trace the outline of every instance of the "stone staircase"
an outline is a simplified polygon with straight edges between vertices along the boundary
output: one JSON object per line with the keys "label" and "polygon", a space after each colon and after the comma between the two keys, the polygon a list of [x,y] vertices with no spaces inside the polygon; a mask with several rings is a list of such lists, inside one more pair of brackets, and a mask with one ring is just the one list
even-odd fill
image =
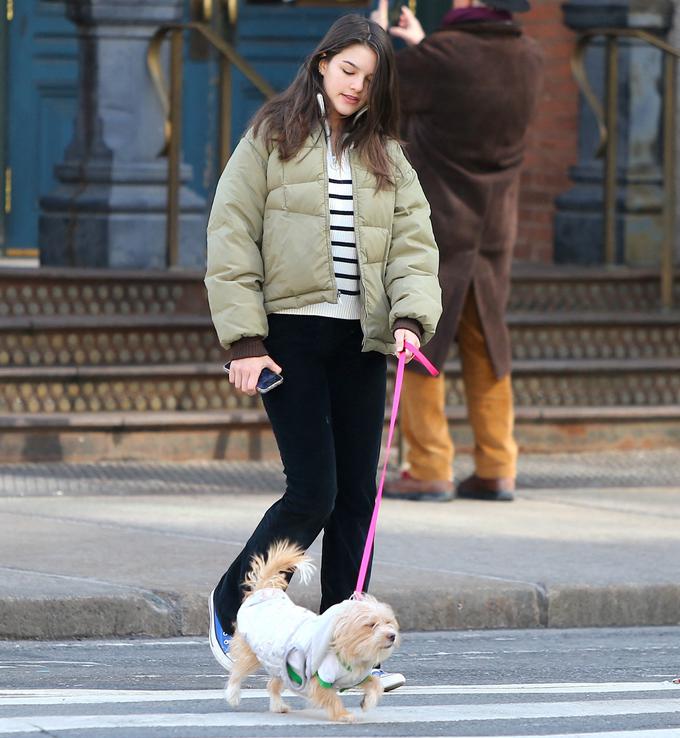
{"label": "stone staircase", "polygon": [[[32,460],[209,459],[255,459],[276,457],[276,450],[259,399],[233,394],[222,370],[223,357],[209,318],[201,273],[128,271],[39,269],[0,269],[0,459],[5,462]],[[680,310],[666,313],[660,309],[657,273],[640,271],[516,266],[509,315],[515,359],[513,379],[517,411],[517,436],[524,451],[555,451],[680,446]],[[462,448],[470,447],[459,367],[454,349],[447,365],[448,413],[456,442]],[[680,279],[676,283],[676,304],[680,304]]]}

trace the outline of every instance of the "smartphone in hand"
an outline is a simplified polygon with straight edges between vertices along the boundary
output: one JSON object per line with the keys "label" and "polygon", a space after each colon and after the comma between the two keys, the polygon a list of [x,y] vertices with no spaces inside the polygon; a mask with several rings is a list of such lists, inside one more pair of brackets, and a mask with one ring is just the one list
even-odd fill
{"label": "smartphone in hand", "polygon": [[[272,390],[283,382],[283,377],[266,367],[264,367],[260,373],[256,387],[257,391],[261,394],[264,394]],[[229,375],[229,362],[223,366],[225,371]]]}
{"label": "smartphone in hand", "polygon": [[388,21],[390,26],[394,26],[398,25],[399,19],[401,15],[401,7],[404,3],[403,0],[391,0],[388,4]]}

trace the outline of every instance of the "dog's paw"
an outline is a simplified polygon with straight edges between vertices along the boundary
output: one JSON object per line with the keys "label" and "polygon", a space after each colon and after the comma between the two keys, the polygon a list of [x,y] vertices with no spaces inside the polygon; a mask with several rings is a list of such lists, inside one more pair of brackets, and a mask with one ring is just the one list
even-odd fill
{"label": "dog's paw", "polygon": [[361,708],[365,711],[373,708],[377,705],[380,698],[383,693],[383,688],[379,679],[371,676],[363,683],[364,695],[361,704]]}
{"label": "dog's paw", "polygon": [[375,692],[366,693],[360,704],[362,710],[365,711],[372,709],[378,704],[379,698],[379,694]]}
{"label": "dog's paw", "polygon": [[230,706],[235,707],[239,706],[240,702],[240,686],[228,683],[225,689],[225,696],[227,701]]}
{"label": "dog's paw", "polygon": [[346,712],[341,714],[335,719],[339,722],[346,723],[352,723],[356,722],[357,718],[352,712]]}
{"label": "dog's paw", "polygon": [[270,701],[270,711],[276,713],[289,713],[291,709],[289,705],[282,701]]}

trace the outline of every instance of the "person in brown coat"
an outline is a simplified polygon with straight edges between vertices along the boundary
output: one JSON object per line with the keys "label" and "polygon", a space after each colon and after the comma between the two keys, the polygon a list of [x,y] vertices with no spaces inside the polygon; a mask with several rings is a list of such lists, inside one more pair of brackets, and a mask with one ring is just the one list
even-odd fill
{"label": "person in brown coat", "polygon": [[[510,13],[529,10],[528,0],[454,0],[439,30],[426,37],[419,22],[407,7],[402,7],[398,24],[388,30],[407,44],[397,55],[405,147],[431,206],[434,232],[440,251],[439,280],[442,288],[444,312],[425,353],[438,368],[442,368],[454,340],[458,342],[468,413],[475,440],[475,473],[458,485],[456,496],[476,499],[512,501],[514,494],[518,450],[513,436],[514,414],[511,381],[511,344],[504,316],[510,285],[510,269],[517,228],[519,178],[527,131],[536,107],[542,74],[542,57],[537,43],[526,37]],[[388,481],[384,496],[406,499],[449,500],[453,497],[453,447],[446,418],[444,377],[428,377],[411,363],[406,373],[402,398],[401,425],[408,448],[408,472]],[[381,0],[372,18],[387,27],[388,0]]]}

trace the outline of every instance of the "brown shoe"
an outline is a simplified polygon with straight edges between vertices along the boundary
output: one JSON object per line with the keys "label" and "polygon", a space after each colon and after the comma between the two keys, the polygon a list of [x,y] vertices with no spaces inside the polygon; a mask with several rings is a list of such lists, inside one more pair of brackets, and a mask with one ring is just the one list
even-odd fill
{"label": "brown shoe", "polygon": [[457,485],[456,496],[460,498],[467,499],[494,501],[514,501],[515,480],[512,478],[502,478],[490,479],[478,477],[475,473]]}
{"label": "brown shoe", "polygon": [[416,501],[438,501],[443,502],[452,500],[454,496],[453,482],[446,480],[419,480],[414,478],[407,472],[403,472],[400,477],[386,480],[383,492],[383,498],[398,499]]}

